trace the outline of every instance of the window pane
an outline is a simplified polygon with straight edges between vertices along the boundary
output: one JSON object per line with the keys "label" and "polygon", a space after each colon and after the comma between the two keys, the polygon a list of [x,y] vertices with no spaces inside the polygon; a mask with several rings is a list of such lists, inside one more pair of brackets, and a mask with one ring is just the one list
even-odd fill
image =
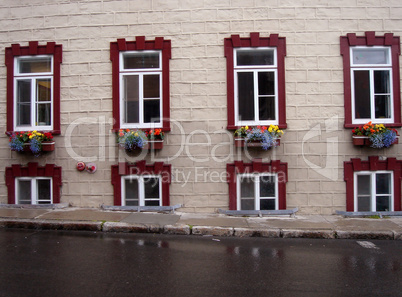
{"label": "window pane", "polygon": [[19,62],[19,73],[38,73],[51,72],[51,57],[43,57],[45,58],[24,59],[20,59]]}
{"label": "window pane", "polygon": [[276,194],[275,191],[276,177],[272,175],[270,176],[266,175],[268,176],[260,176],[260,197],[275,197]]}
{"label": "window pane", "polygon": [[376,211],[389,211],[391,210],[390,203],[390,196],[377,196],[376,199]]}
{"label": "window pane", "polygon": [[386,49],[363,48],[361,49],[353,49],[353,64],[361,65],[364,64],[389,64],[388,50]]}
{"label": "window pane", "polygon": [[391,194],[391,174],[387,173],[381,173],[376,174],[376,194]]}
{"label": "window pane", "polygon": [[155,177],[151,178],[144,178],[145,197],[146,198],[159,198],[159,178]]}
{"label": "window pane", "polygon": [[374,92],[377,94],[389,94],[390,92],[390,72],[381,70],[382,71],[374,71]]}
{"label": "window pane", "polygon": [[39,204],[46,204],[51,203],[51,183],[49,179],[41,179],[37,180],[37,199]]}
{"label": "window pane", "polygon": [[158,75],[144,75],[143,80],[144,78],[144,98],[160,98],[160,84],[159,80],[160,76]]}
{"label": "window pane", "polygon": [[371,118],[370,99],[370,94],[369,71],[353,71],[354,77],[354,86],[355,108],[355,118],[359,119],[366,118]]}
{"label": "window pane", "polygon": [[357,175],[357,181],[358,195],[370,195],[371,193],[371,182],[370,175]]}
{"label": "window pane", "polygon": [[271,97],[260,97],[259,100],[259,120],[275,120],[275,98]]}
{"label": "window pane", "polygon": [[145,202],[145,206],[160,206],[160,204],[159,200],[146,200]]}
{"label": "window pane", "polygon": [[389,118],[391,117],[390,106],[390,96],[386,95],[376,95],[375,98],[375,118],[379,119],[380,118]]}
{"label": "window pane", "polygon": [[259,72],[258,75],[258,83],[259,95],[275,95],[275,76],[274,72]]}
{"label": "window pane", "polygon": [[129,54],[125,54],[123,58],[124,60],[124,69],[140,69],[155,68],[159,68],[159,53],[131,53]]}
{"label": "window pane", "polygon": [[39,101],[43,101],[50,102],[51,100],[51,80],[49,79],[40,79],[36,80],[37,97],[36,100]]}
{"label": "window pane", "polygon": [[144,103],[144,122],[147,123],[156,122],[160,122],[160,100],[145,100]]}
{"label": "window pane", "polygon": [[139,123],[139,76],[135,75],[131,75],[129,76],[123,76],[124,90],[124,99],[123,97],[125,108],[125,123]]}
{"label": "window pane", "polygon": [[252,177],[242,177],[240,181],[240,196],[243,197],[254,197],[254,181]]}
{"label": "window pane", "polygon": [[266,49],[268,50],[238,50],[237,53],[237,65],[239,66],[260,65],[274,65],[274,51],[272,50]]}
{"label": "window pane", "polygon": [[31,80],[18,80],[17,83],[17,125],[31,125]]}
{"label": "window pane", "polygon": [[252,72],[237,72],[238,80],[238,102],[239,120],[245,121],[246,120],[255,120],[254,109],[254,81]]}
{"label": "window pane", "polygon": [[362,197],[358,197],[358,211],[371,211],[370,200],[370,196],[364,196]]}
{"label": "window pane", "polygon": [[18,183],[18,195],[16,200],[19,201],[16,203],[23,204],[31,204],[31,181],[29,180],[19,180]]}
{"label": "window pane", "polygon": [[260,202],[260,210],[273,210],[277,209],[275,207],[275,200],[273,199],[261,199]]}
{"label": "window pane", "polygon": [[138,206],[138,180],[136,179],[125,179],[125,195],[124,200],[125,198],[125,204],[128,206]]}
{"label": "window pane", "polygon": [[38,104],[37,110],[38,114],[37,125],[40,126],[47,125],[51,125],[51,104],[49,103],[45,104]]}
{"label": "window pane", "polygon": [[254,202],[254,198],[252,199],[241,199],[241,210],[254,210],[255,208]]}

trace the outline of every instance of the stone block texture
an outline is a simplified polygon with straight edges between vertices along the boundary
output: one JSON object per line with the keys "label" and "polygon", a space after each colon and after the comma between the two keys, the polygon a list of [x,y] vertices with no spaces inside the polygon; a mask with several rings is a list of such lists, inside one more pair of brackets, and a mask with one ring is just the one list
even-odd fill
{"label": "stone block texture", "polygon": [[[149,163],[162,162],[172,165],[172,181],[170,187],[170,205],[180,203],[184,212],[208,212],[229,208],[229,191],[226,179],[226,164],[239,160],[251,162],[253,157],[262,158],[264,162],[278,160],[288,163],[287,208],[298,207],[301,213],[316,214],[330,214],[346,208],[346,186],[343,180],[343,162],[355,158],[365,158],[376,152],[351,146],[351,131],[344,128],[343,67],[340,51],[340,37],[352,32],[361,37],[367,31],[374,31],[379,35],[392,32],[396,36],[402,36],[402,1],[326,1],[289,0],[283,1],[175,1],[149,0],[141,1],[95,0],[58,1],[4,0],[0,2],[0,52],[4,59],[4,49],[16,43],[27,47],[29,40],[41,43],[54,42],[63,46],[63,58],[61,66],[61,135],[55,137],[56,147],[55,152],[38,157],[9,151],[6,130],[6,65],[0,63],[0,134],[0,175],[4,176],[6,167],[31,162],[61,166],[63,172],[61,201],[79,207],[98,207],[103,204],[113,205],[113,187],[111,181],[111,166],[124,161],[134,162],[144,159]],[[263,153],[255,152],[247,153],[234,147],[232,133],[226,129],[227,117],[226,60],[224,54],[224,38],[230,38],[233,33],[248,38],[251,32],[258,32],[261,38],[276,34],[286,39],[285,75],[287,126],[280,147]],[[112,130],[112,64],[110,60],[110,43],[123,38],[133,42],[137,36],[145,36],[146,40],[160,37],[171,40],[170,79],[170,99],[171,131],[166,133],[164,148],[160,151],[137,158],[123,154],[118,150]],[[94,162],[98,168],[94,174],[75,170],[77,161]],[[7,203],[6,179],[0,178],[0,203]],[[378,152],[382,157],[399,157],[400,147]],[[226,235],[227,230],[217,233],[199,228],[192,233],[219,235]]]}

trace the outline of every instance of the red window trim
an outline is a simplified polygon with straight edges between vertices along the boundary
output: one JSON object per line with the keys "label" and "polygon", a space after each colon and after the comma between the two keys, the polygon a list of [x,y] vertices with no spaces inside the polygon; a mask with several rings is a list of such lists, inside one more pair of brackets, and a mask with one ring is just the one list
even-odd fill
{"label": "red window trim", "polygon": [[117,39],[117,42],[110,42],[110,59],[112,62],[112,83],[113,119],[114,117],[113,131],[116,132],[120,129],[120,110],[119,65],[119,53],[122,51],[147,50],[162,50],[162,86],[163,90],[162,97],[162,110],[163,114],[162,127],[163,132],[170,131],[170,95],[169,72],[169,61],[171,58],[171,40],[166,40],[162,37],[157,37],[153,40],[145,40],[145,36],[137,36],[135,41],[126,41],[126,39]]}
{"label": "red window trim", "polygon": [[117,165],[113,165],[111,169],[112,173],[111,181],[114,188],[114,206],[121,206],[121,177],[128,175],[160,175],[162,184],[162,206],[170,206],[170,197],[169,186],[171,182],[171,164],[165,164],[162,162],[156,162],[152,165],[146,165],[146,160],[136,162],[135,164],[130,164],[126,162],[120,163]]}
{"label": "red window trim", "polygon": [[29,162],[26,167],[18,164],[14,164],[10,167],[6,167],[5,174],[6,185],[8,188],[8,204],[15,204],[15,178],[20,177],[52,177],[53,193],[53,204],[60,203],[60,199],[62,182],[62,168],[53,164],[47,164],[44,166],[38,166],[38,163],[34,162]]}
{"label": "red window trim", "polygon": [[340,36],[340,50],[343,57],[344,88],[344,101],[345,119],[344,128],[354,128],[358,125],[352,123],[352,105],[350,63],[350,46],[391,46],[392,66],[393,99],[394,109],[394,123],[385,125],[389,127],[402,127],[401,114],[400,82],[399,63],[399,55],[401,54],[400,47],[400,36],[393,36],[393,33],[387,33],[381,36],[376,36],[374,31],[365,32],[365,36],[358,36],[354,33],[349,33],[345,36]]}
{"label": "red window trim", "polygon": [[11,134],[14,130],[14,58],[18,56],[47,55],[53,55],[53,130],[48,132],[58,135],[61,134],[60,121],[60,65],[62,62],[62,45],[54,42],[49,42],[45,45],[39,45],[37,41],[30,41],[28,46],[22,46],[19,44],[13,44],[5,49],[5,64],[7,68],[7,132]]}
{"label": "red window trim", "polygon": [[346,211],[350,212],[354,212],[354,172],[361,171],[375,171],[384,170],[393,171],[394,183],[394,211],[401,211],[401,191],[402,169],[402,161],[398,160],[395,158],[388,158],[385,160],[379,160],[379,156],[369,156],[367,161],[363,161],[359,158],[352,158],[351,161],[344,161],[344,180],[346,183]]}
{"label": "red window trim", "polygon": [[229,38],[225,38],[224,43],[224,47],[227,66],[227,107],[228,123],[227,130],[234,130],[241,127],[235,125],[235,109],[234,86],[234,72],[233,49],[243,47],[277,47],[277,60],[278,82],[278,124],[279,128],[283,129],[287,128],[286,119],[286,101],[285,78],[285,67],[286,45],[286,37],[281,37],[277,34],[272,34],[268,37],[260,37],[258,33],[254,32],[250,33],[250,37],[242,38],[238,35],[233,35]]}
{"label": "red window trim", "polygon": [[273,160],[268,163],[263,163],[261,159],[255,159],[250,163],[245,163],[242,161],[236,161],[231,164],[227,164],[227,182],[229,185],[229,210],[237,210],[237,175],[247,173],[284,173],[284,181],[278,181],[278,209],[282,210],[286,208],[286,183],[288,180],[288,164],[284,162],[280,162],[279,160]]}

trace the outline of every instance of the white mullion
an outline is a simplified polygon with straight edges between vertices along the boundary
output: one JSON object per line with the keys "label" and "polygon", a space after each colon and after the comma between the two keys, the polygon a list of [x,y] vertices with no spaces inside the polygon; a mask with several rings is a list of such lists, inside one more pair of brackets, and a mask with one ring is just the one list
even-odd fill
{"label": "white mullion", "polygon": [[371,185],[370,190],[371,188],[371,198],[370,205],[371,211],[376,211],[376,192],[377,194],[376,187],[376,181],[375,183],[376,173],[374,172],[370,174],[371,178],[370,179]]}
{"label": "white mullion", "polygon": [[274,179],[275,193],[275,209],[278,210],[279,208],[279,194],[278,189],[279,191],[278,184],[278,178],[277,174],[273,174],[275,175],[272,175]]}
{"label": "white mullion", "polygon": [[144,178],[143,176],[139,176],[138,179],[138,188],[139,194],[138,192],[139,200],[139,206],[145,206],[145,191]]}
{"label": "white mullion", "polygon": [[236,185],[237,201],[237,208],[235,209],[240,210],[241,210],[241,187],[240,182],[241,184],[241,179],[242,175],[240,174],[241,175],[237,175],[236,179],[237,179]]}
{"label": "white mullion", "polygon": [[139,125],[143,125],[144,123],[144,90],[143,86],[144,80],[144,73],[140,73],[138,74],[139,76]]}
{"label": "white mullion", "polygon": [[253,76],[254,98],[254,111],[255,115],[254,116],[254,120],[255,122],[259,122],[259,100],[258,77],[258,72],[257,70],[253,70]]}
{"label": "white mullion", "polygon": [[371,101],[370,99],[371,113],[371,119],[373,119],[377,120],[377,119],[375,115],[375,96],[374,79],[374,69],[370,69],[369,72],[370,93]]}
{"label": "white mullion", "polygon": [[36,109],[36,77],[32,77],[31,80],[31,102],[31,127],[33,128],[37,126]]}
{"label": "white mullion", "polygon": [[259,180],[260,175],[259,174],[255,174],[253,177],[254,185],[254,192],[255,190],[254,196],[255,210],[260,210],[260,178]]}
{"label": "white mullion", "polygon": [[37,195],[38,197],[37,188],[37,182],[36,178],[32,178],[31,181],[31,204],[34,205],[38,204],[37,202],[38,198]]}

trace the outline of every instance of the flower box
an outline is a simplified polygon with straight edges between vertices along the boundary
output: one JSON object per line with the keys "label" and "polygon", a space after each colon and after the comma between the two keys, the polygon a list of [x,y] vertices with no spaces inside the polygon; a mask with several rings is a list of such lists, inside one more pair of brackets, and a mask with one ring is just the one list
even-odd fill
{"label": "flower box", "polygon": [[[370,147],[371,146],[371,142],[368,136],[352,136],[353,144],[353,145],[358,146],[366,146]],[[392,145],[394,144],[398,144],[399,142],[399,136],[396,136],[396,138]]]}
{"label": "flower box", "polygon": [[55,150],[55,142],[53,141],[46,141],[42,142],[42,151],[46,152],[50,152]]}
{"label": "flower box", "polygon": [[[253,141],[246,143],[244,138],[239,138],[241,137],[233,139],[235,140],[235,147],[262,147],[262,143],[259,141]],[[277,139],[276,142],[275,147],[278,146],[280,146],[280,139]]]}
{"label": "flower box", "polygon": [[159,150],[163,148],[163,145],[164,141],[162,140],[152,140],[152,141],[150,140],[146,146],[147,149],[152,150]]}

